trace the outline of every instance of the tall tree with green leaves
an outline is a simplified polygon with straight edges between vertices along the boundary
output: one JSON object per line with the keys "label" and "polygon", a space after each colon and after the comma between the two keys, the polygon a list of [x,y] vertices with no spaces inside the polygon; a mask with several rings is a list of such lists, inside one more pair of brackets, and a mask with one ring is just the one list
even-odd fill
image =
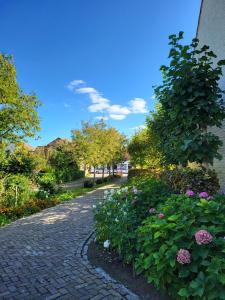
{"label": "tall tree with green leaves", "polygon": [[40,103],[35,95],[28,95],[23,92],[19,86],[16,77],[16,70],[13,62],[11,57],[6,55],[0,54],[0,140],[3,141],[15,142],[23,139],[27,137],[33,137],[40,128],[39,125],[39,119],[37,109]]}
{"label": "tall tree with green leaves", "polygon": [[161,70],[163,74],[163,83],[155,89],[156,98],[161,105],[159,113],[155,116],[153,126],[161,140],[161,145],[166,157],[169,162],[185,165],[189,162],[195,162],[203,164],[206,167],[213,163],[214,158],[220,159],[219,148],[222,144],[221,140],[208,129],[213,126],[220,127],[225,117],[225,108],[222,98],[224,91],[220,89],[218,82],[222,74],[222,66],[225,65],[225,60],[221,60],[215,63],[216,56],[214,52],[210,50],[208,46],[200,47],[198,39],[193,39],[191,45],[182,45],[183,31],[176,35],[171,35],[169,38],[171,48],[169,54],[170,64],[161,66]]}
{"label": "tall tree with green leaves", "polygon": [[151,132],[151,128],[150,123],[148,128],[146,128],[142,129],[135,133],[131,138],[128,144],[128,151],[131,157],[131,165],[136,167],[147,168],[158,168],[162,167],[163,163],[163,157],[161,152],[157,147],[156,139],[152,131]]}

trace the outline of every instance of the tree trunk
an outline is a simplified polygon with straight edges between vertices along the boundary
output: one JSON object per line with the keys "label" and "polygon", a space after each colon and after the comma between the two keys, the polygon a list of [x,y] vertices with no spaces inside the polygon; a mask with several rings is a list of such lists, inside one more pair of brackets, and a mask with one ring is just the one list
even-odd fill
{"label": "tree trunk", "polygon": [[94,166],[94,173],[93,182],[95,183],[96,172],[96,168]]}

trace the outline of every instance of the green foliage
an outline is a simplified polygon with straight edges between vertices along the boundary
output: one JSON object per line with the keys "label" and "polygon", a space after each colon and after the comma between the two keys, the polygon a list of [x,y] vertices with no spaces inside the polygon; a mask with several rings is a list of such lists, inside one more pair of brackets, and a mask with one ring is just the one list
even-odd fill
{"label": "green foliage", "polygon": [[94,186],[94,184],[93,180],[85,180],[84,183],[84,188],[90,188]]}
{"label": "green foliage", "polygon": [[128,172],[128,178],[129,180],[133,178],[139,178],[137,177],[146,178],[159,178],[160,176],[161,171],[160,170],[150,169],[130,169]]}
{"label": "green foliage", "polygon": [[149,128],[147,129],[143,129],[134,134],[128,144],[128,151],[131,157],[131,165],[135,167],[139,167],[144,168],[142,167],[151,168],[159,168],[161,167],[163,163],[163,159],[162,154],[156,146],[157,142],[154,135],[151,131],[149,126]]}
{"label": "green foliage", "polygon": [[202,191],[206,191],[210,194],[213,195],[217,193],[220,187],[219,184],[219,180],[215,171],[213,170],[207,170],[203,168],[177,168],[173,170],[168,170],[161,172],[160,178],[166,182],[171,188],[174,192],[179,193],[185,193],[188,189],[192,190],[197,193]]}
{"label": "green foliage", "polygon": [[126,262],[130,262],[134,259],[136,251],[135,249],[136,239],[136,235],[135,231],[141,223],[149,214],[149,209],[158,205],[162,202],[164,202],[169,193],[168,187],[163,183],[157,180],[150,179],[146,181],[136,181],[136,186],[129,185],[117,190],[110,190],[106,193],[104,202],[100,202],[95,211],[96,234],[98,241],[102,242],[106,240],[110,240],[111,244],[119,253]]}
{"label": "green foliage", "polygon": [[37,99],[35,95],[28,95],[23,92],[20,88],[17,82],[16,75],[16,70],[11,57],[6,55],[0,54],[0,106],[1,104],[0,113],[0,139],[9,141],[14,142],[25,138],[34,136],[39,129],[39,120],[37,112],[37,109],[40,104],[39,100]]}
{"label": "green foliage", "polygon": [[66,182],[74,180],[80,178],[84,176],[83,172],[79,170],[73,150],[72,145],[71,143],[64,143],[57,146],[56,149],[52,150],[50,153],[48,160],[54,171],[57,181],[58,182]]}
{"label": "green foliage", "polygon": [[88,167],[95,167],[101,166],[112,165],[122,160],[123,156],[125,152],[125,137],[118,132],[115,128],[107,128],[105,123],[102,121],[91,124],[90,122],[83,122],[81,130],[72,130],[73,148],[75,155],[80,166],[84,167],[85,170]]}
{"label": "green foliage", "polygon": [[102,184],[103,183],[103,179],[101,178],[97,178],[99,179],[96,179],[95,183],[96,181],[96,184]]}
{"label": "green foliage", "polygon": [[160,148],[163,152],[168,163],[179,163],[186,165],[188,161],[208,164],[212,164],[214,158],[221,158],[218,150],[222,143],[219,137],[208,131],[208,127],[216,126],[220,127],[225,116],[225,108],[223,104],[222,96],[224,92],[219,87],[218,81],[222,74],[222,67],[225,63],[221,60],[214,68],[213,60],[216,56],[207,46],[199,47],[198,40],[193,38],[191,45],[181,45],[180,40],[184,37],[181,31],[178,36],[174,35],[169,36],[171,48],[169,55],[170,65],[160,67],[163,74],[163,80],[162,85],[157,87],[155,91],[156,98],[161,105],[158,113],[153,115],[153,119],[148,119],[148,124],[159,138]]}
{"label": "green foliage", "polygon": [[9,207],[17,207],[22,205],[27,202],[31,194],[31,183],[29,179],[26,176],[18,174],[19,175],[9,175],[1,179],[1,197],[0,206]]}
{"label": "green foliage", "polygon": [[47,191],[48,193],[53,194],[56,190],[56,178],[54,174],[55,173],[40,173],[39,175],[38,173],[37,180],[36,178],[38,185],[39,185],[41,190]]}
{"label": "green foliage", "polygon": [[[138,273],[144,273],[149,283],[153,283],[158,288],[166,291],[176,299],[224,299],[225,291],[224,279],[225,269],[224,230],[225,222],[224,218],[225,208],[225,197],[221,196],[217,197],[213,200],[199,199],[198,197],[190,198],[184,195],[174,195],[158,208],[155,214],[145,220],[142,226],[138,230],[138,240],[137,244],[138,254],[136,261],[136,269]],[[197,245],[194,234],[201,229],[207,230],[213,237],[212,243],[203,245]],[[181,264],[176,260],[178,249],[187,249],[191,255],[191,262],[188,264]],[[166,216],[160,219],[158,213],[162,213]]]}

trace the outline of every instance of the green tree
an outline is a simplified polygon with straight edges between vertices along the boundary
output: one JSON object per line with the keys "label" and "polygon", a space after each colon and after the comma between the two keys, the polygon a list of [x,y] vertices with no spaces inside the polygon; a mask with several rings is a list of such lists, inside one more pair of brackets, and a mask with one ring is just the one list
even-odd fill
{"label": "green tree", "polygon": [[73,151],[72,145],[70,142],[66,142],[60,144],[54,149],[50,152],[48,160],[50,164],[54,170],[55,175],[58,182],[62,181],[64,182],[73,180],[81,176],[81,174],[79,171],[78,165],[76,161],[76,158]]}
{"label": "green tree", "polygon": [[39,124],[39,120],[38,116],[37,109],[40,104],[39,100],[37,99],[35,95],[28,95],[23,92],[20,88],[17,81],[16,76],[16,70],[11,57],[6,55],[0,54],[0,141],[6,140],[7,141],[14,142],[25,138],[26,137],[33,137],[38,130],[40,129]]}
{"label": "green tree", "polygon": [[132,137],[128,144],[128,151],[131,157],[131,165],[137,167],[141,167],[141,168],[145,167],[150,168],[159,168],[162,166],[163,162],[162,154],[157,147],[157,145],[155,137],[151,129],[150,123],[148,128],[142,129],[135,133]]}
{"label": "green tree", "polygon": [[168,161],[172,163],[176,162],[185,165],[189,162],[195,162],[200,163],[207,167],[208,165],[213,163],[214,158],[220,159],[221,157],[218,151],[222,143],[218,136],[209,131],[209,127],[216,126],[220,127],[225,116],[225,109],[222,98],[224,92],[219,88],[218,81],[222,74],[222,65],[225,65],[225,61],[222,60],[214,64],[214,60],[217,56],[206,45],[200,48],[198,39],[193,39],[191,45],[183,45],[179,42],[183,37],[183,32],[180,32],[177,36],[172,34],[169,38],[171,48],[169,54],[170,63],[169,66],[161,66],[161,70],[163,74],[163,83],[155,89],[156,98],[161,105],[161,109],[154,119],[154,123],[153,127],[160,138],[162,148]]}

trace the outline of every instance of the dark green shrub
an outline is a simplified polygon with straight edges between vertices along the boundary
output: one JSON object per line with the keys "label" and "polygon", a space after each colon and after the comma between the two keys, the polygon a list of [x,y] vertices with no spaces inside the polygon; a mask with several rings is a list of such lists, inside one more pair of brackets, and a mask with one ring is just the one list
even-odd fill
{"label": "dark green shrub", "polygon": [[37,176],[37,182],[40,187],[40,189],[46,191],[51,194],[53,194],[56,190],[56,178],[54,174],[52,173],[42,173]]}
{"label": "dark green shrub", "polygon": [[103,182],[108,182],[109,181],[108,177],[104,177],[103,180]]}
{"label": "dark green shrub", "polygon": [[103,179],[99,178],[97,179],[96,180],[96,184],[102,184],[103,183]]}
{"label": "dark green shrub", "polygon": [[[155,213],[145,220],[142,227],[141,225],[138,230],[137,246],[138,252],[136,263],[136,269],[138,273],[143,273],[146,277],[149,283],[153,283],[156,287],[167,292],[176,299],[225,299],[225,252],[224,248],[225,222],[224,216],[225,212],[225,196],[219,196],[212,200],[200,199],[197,197],[190,198],[184,195],[174,195],[158,208]],[[206,230],[208,234],[200,237],[199,230]],[[185,257],[180,255],[180,251],[185,253]],[[198,232],[198,238],[194,235]]]}
{"label": "dark green shrub", "polygon": [[218,192],[219,188],[219,181],[217,175],[214,170],[207,170],[203,168],[194,168],[196,169],[188,168],[184,168],[178,169],[165,171],[162,173],[161,178],[163,180],[177,193],[185,193],[189,189],[193,190],[194,192],[198,193],[202,191],[206,191],[212,195]]}
{"label": "dark green shrub", "polygon": [[140,178],[138,177],[147,178],[159,178],[160,176],[160,170],[156,169],[130,169],[128,172],[128,179],[136,178],[136,177]]}
{"label": "dark green shrub", "polygon": [[85,180],[84,183],[84,188],[91,188],[95,185],[94,184],[93,180]]}

